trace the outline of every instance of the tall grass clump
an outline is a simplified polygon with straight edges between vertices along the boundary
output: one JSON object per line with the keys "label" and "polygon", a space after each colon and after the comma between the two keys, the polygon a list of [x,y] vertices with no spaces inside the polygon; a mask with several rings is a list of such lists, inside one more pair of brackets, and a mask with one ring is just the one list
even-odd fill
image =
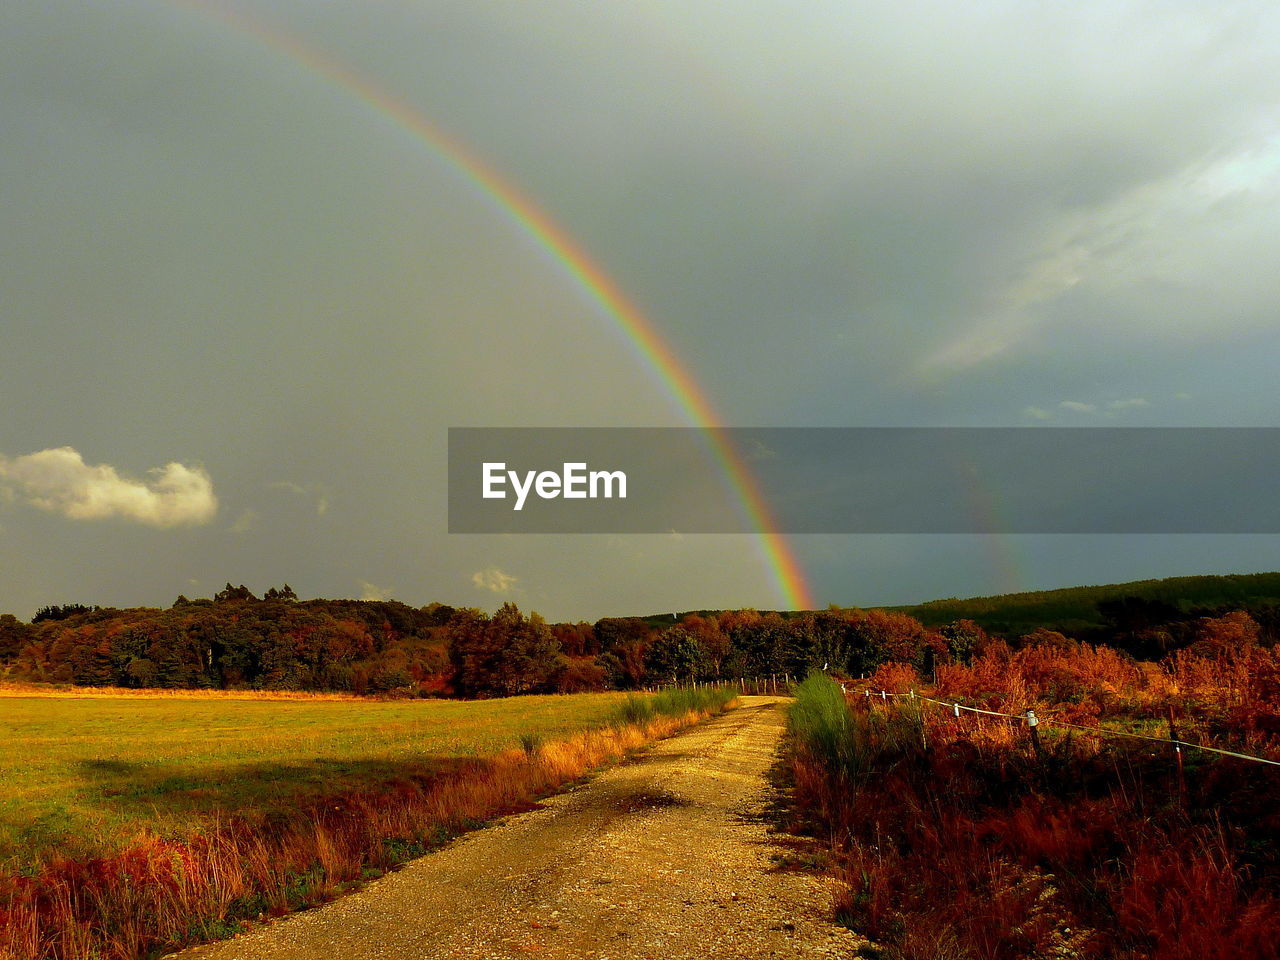
{"label": "tall grass clump", "polygon": [[692,714],[699,715],[711,714],[724,709],[737,697],[737,691],[731,687],[707,687],[699,689],[677,688],[665,689],[654,695],[629,695],[619,706],[612,721],[614,725],[645,724],[659,718],[677,718]]}
{"label": "tall grass clump", "polygon": [[846,812],[853,807],[859,792],[878,764],[883,765],[890,757],[899,758],[919,739],[919,713],[854,714],[841,688],[824,673],[815,671],[793,689],[795,700],[788,715],[788,738],[793,756],[796,788],[802,804],[817,809],[830,830],[832,841],[842,832]]}
{"label": "tall grass clump", "polygon": [[677,688],[663,690],[654,697],[652,703],[655,715],[678,716],[692,712],[712,711],[722,709],[735,699],[737,695],[736,690],[730,687],[705,687],[697,689]]}
{"label": "tall grass clump", "polygon": [[819,765],[828,775],[849,786],[857,785],[870,773],[873,763],[907,756],[920,740],[922,717],[918,705],[904,704],[900,711],[854,713],[839,686],[823,673],[815,671],[793,689],[796,699],[789,713],[789,733],[795,749],[804,753],[809,762]]}
{"label": "tall grass clump", "polygon": [[647,723],[654,716],[653,703],[653,698],[631,694],[618,707],[612,723],[616,726]]}
{"label": "tall grass clump", "polygon": [[803,751],[810,760],[819,764],[833,776],[852,780],[863,767],[864,755],[857,747],[854,724],[843,691],[825,674],[815,671],[794,688],[795,700],[789,712],[788,728],[796,748]]}

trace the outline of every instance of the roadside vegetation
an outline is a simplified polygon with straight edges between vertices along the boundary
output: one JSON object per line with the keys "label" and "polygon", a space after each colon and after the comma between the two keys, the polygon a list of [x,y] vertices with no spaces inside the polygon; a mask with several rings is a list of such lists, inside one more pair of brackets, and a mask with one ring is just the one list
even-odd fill
{"label": "roadside vegetation", "polygon": [[[396,601],[302,600],[287,586],[258,595],[230,584],[211,599],[178,598],[169,609],[49,605],[27,622],[0,614],[0,958],[121,959],[233,931],[242,920],[311,903],[422,852],[461,829],[524,805],[617,755],[722,706],[730,688],[771,691],[814,670],[843,679],[848,696],[824,677],[804,682],[793,716],[794,772],[801,806],[829,841],[850,891],[841,914],[895,957],[1000,960],[1061,957],[1178,960],[1201,956],[1276,957],[1280,856],[1279,768],[1184,749],[1181,776],[1166,738],[1173,723],[1182,739],[1280,761],[1280,574],[1167,580],[930,604],[912,610],[839,608],[791,613],[731,610],[552,624],[509,603],[492,613],[434,603],[417,609]],[[1011,717],[956,711],[889,694],[914,692]],[[1029,708],[1045,719],[1038,753],[1023,717]],[[1125,741],[1102,731],[1155,737]]]}
{"label": "roadside vegetation", "polygon": [[[927,677],[909,662],[886,662],[864,681],[838,682],[816,673],[799,686],[790,719],[791,757],[799,810],[829,847],[843,883],[836,910],[842,920],[877,943],[865,955],[908,960],[1031,960],[1035,958],[1198,960],[1205,957],[1280,958],[1280,767],[1184,747],[1175,753],[1168,736],[1280,762],[1280,647],[1260,643],[1258,626],[1246,613],[1201,621],[1195,644],[1153,663],[1042,630],[1011,643],[982,637],[967,656],[938,662]],[[1024,713],[1036,712],[1038,748]],[[957,704],[1012,715],[996,716],[953,707]]]}
{"label": "roadside vegetation", "polygon": [[499,815],[515,812],[611,760],[723,708],[736,694],[723,688],[636,695],[602,694],[461,702],[266,702],[168,698],[2,698],[0,708],[6,749],[1,757],[4,869],[0,874],[0,956],[12,960],[135,960],[159,950],[233,934],[246,921],[320,902]]}

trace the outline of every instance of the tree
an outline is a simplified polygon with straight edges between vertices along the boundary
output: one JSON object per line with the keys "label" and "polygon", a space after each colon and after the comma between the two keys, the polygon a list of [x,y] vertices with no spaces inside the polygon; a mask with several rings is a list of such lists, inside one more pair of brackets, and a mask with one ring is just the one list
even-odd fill
{"label": "tree", "polygon": [[559,693],[573,693],[604,690],[606,680],[606,670],[593,658],[573,658],[562,656],[558,658],[558,665],[552,680],[555,691]]}
{"label": "tree", "polygon": [[450,659],[454,672],[454,687],[460,693],[470,696],[506,696],[532,692],[546,687],[559,665],[560,647],[544,620],[536,612],[526,618],[513,603],[507,602],[491,618],[478,611],[456,616],[450,627]]}
{"label": "tree", "polygon": [[719,622],[713,617],[706,617],[696,614],[689,614],[682,619],[680,626],[687,630],[697,641],[701,647],[704,659],[703,670],[712,677],[719,678],[722,674],[724,664],[732,651],[729,638],[720,628]]}
{"label": "tree", "polygon": [[966,665],[972,662],[973,658],[985,646],[989,639],[984,629],[972,620],[960,619],[939,628],[939,632],[946,644],[948,653],[953,661]]}
{"label": "tree", "polygon": [[676,682],[695,679],[701,674],[706,658],[705,651],[696,637],[683,627],[673,626],[662,632],[649,647],[645,657],[645,663],[648,673],[655,677]]}
{"label": "tree", "polygon": [[1201,618],[1196,624],[1196,640],[1190,649],[1198,655],[1208,657],[1236,656],[1258,645],[1260,631],[1257,623],[1245,610],[1230,612],[1218,618]]}
{"label": "tree", "polygon": [[652,632],[645,620],[637,618],[603,618],[595,622],[593,630],[595,639],[601,651],[607,653],[616,647],[635,644],[646,644]]}
{"label": "tree", "polygon": [[88,606],[76,603],[61,605],[48,605],[39,609],[30,622],[34,624],[46,621],[61,621],[77,615],[99,611],[99,606]]}
{"label": "tree", "polygon": [[215,603],[249,602],[258,600],[256,596],[243,584],[234,588],[229,581],[223,590],[219,591],[214,597]]}
{"label": "tree", "polygon": [[0,618],[0,662],[7,661],[17,657],[23,644],[28,640],[32,632],[31,627],[19,620],[11,614],[2,614]]}

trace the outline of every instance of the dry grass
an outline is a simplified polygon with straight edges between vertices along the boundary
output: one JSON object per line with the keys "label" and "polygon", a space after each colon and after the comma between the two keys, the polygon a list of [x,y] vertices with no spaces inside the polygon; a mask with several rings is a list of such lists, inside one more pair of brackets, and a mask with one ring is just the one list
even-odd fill
{"label": "dry grass", "polygon": [[370,698],[339,692],[316,692],[281,690],[256,690],[142,689],[107,686],[99,687],[26,683],[15,681],[0,681],[0,697],[67,699],[122,699],[239,700],[262,701],[331,701],[364,702]]}

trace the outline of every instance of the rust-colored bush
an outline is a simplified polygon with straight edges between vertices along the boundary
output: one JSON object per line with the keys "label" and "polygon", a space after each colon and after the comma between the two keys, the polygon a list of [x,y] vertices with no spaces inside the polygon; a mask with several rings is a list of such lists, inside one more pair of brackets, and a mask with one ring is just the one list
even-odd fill
{"label": "rust-colored bush", "polygon": [[[911,699],[849,696],[849,728],[863,773],[855,797],[820,758],[824,755],[797,742],[791,754],[799,804],[831,840],[842,888],[835,906],[840,917],[898,959],[1029,960],[1059,956],[1090,960],[1183,960],[1212,957],[1280,959],[1280,813],[1273,802],[1280,776],[1273,768],[1206,754],[1189,755],[1181,782],[1169,747],[1042,724],[1040,755],[1034,751],[1024,722],[931,706],[922,714]],[[1052,638],[1017,649],[991,642],[971,664],[940,666],[937,696],[1018,714],[1030,705],[1043,715],[1092,728],[1100,724],[1161,734],[1168,707],[1176,705],[1180,736],[1270,749],[1278,650],[1249,646],[1208,656],[1182,651],[1158,666],[1136,664],[1109,650]],[[898,670],[887,667],[868,682],[880,690]]]}

